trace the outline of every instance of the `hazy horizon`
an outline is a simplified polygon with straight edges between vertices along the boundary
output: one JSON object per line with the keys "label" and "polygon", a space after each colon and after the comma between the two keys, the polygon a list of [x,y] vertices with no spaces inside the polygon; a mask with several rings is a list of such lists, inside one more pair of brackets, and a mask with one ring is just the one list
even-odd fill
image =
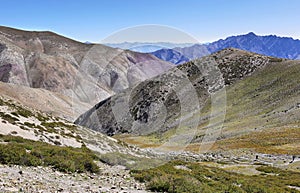
{"label": "hazy horizon", "polygon": [[[300,38],[296,38],[289,36],[283,36],[276,34],[272,33],[268,34],[259,34],[255,32],[251,31],[240,34],[232,34],[228,36],[217,39],[207,42],[201,42],[195,41],[198,39],[194,39],[195,40],[194,42],[190,41],[182,41],[178,42],[174,41],[170,41],[163,39],[155,41],[151,41],[143,40],[140,41],[134,40],[131,41],[125,38],[127,37],[122,36],[117,32],[123,32],[123,28],[114,33],[112,33],[112,36],[115,35],[119,38],[124,39],[123,41],[113,41],[101,41],[95,42],[87,40],[83,41],[73,38],[55,31],[50,31],[52,32],[75,40],[84,43],[93,43],[110,44],[114,45],[115,44],[126,44],[124,43],[132,44],[136,43],[145,44],[157,44],[161,43],[180,44],[208,44],[216,41],[223,40],[224,40],[229,37],[246,35],[250,33],[253,33],[258,36],[269,36],[273,35],[278,37],[287,38],[291,38],[295,40],[300,40]],[[19,28],[12,26],[7,26],[3,25],[1,26],[6,27],[13,28],[26,31],[36,31],[38,32],[49,31],[51,30],[43,30],[27,29]],[[107,36],[109,37],[103,40],[109,40],[111,36]],[[183,34],[188,36],[190,34]],[[136,27],[140,27],[138,26],[134,26],[133,28]],[[145,36],[141,37],[145,39]],[[188,38],[193,39],[193,37]],[[142,26],[146,26],[148,25],[144,25]],[[124,28],[127,29],[129,28]]]}
{"label": "hazy horizon", "polygon": [[27,30],[45,30],[54,32],[82,42],[99,42],[114,33],[128,27],[152,24],[172,27],[182,31],[195,38],[197,42],[204,43],[215,41],[219,39],[223,39],[229,36],[245,34],[249,32],[253,32],[259,35],[267,35],[274,34],[279,36],[290,37],[296,39],[300,39],[300,30],[298,9],[300,6],[300,1],[294,0],[287,1],[283,0],[264,0],[242,1],[234,0],[230,1],[220,0],[205,1],[197,0],[178,1],[180,0],[166,1],[155,0],[142,2],[137,0],[123,1],[110,1],[106,0],[98,1],[94,0],[76,1],[66,0],[62,1],[54,0],[47,0],[43,1],[35,0],[30,0],[26,1],[2,1],[2,14],[3,16],[0,20],[0,25]]}

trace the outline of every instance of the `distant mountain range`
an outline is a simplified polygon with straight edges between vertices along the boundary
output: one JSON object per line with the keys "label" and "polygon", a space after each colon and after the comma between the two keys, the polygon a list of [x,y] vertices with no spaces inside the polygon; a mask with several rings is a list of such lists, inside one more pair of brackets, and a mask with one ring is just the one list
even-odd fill
{"label": "distant mountain range", "polygon": [[207,44],[197,44],[187,47],[178,47],[170,49],[161,49],[151,53],[160,59],[171,62],[175,64],[181,64],[187,61],[186,59],[182,60],[182,58],[187,58],[190,60],[196,59],[227,48],[235,48],[256,53],[279,58],[292,59],[300,59],[300,40],[296,40],[292,38],[286,37],[280,37],[273,35],[263,36],[259,36],[251,32],[245,35],[233,36],[229,37],[224,40],[223,39]]}
{"label": "distant mountain range", "polygon": [[161,42],[124,42],[122,43],[106,43],[103,45],[109,46],[114,48],[127,49],[133,51],[145,53],[153,52],[162,49],[172,49],[176,47],[186,47],[194,45],[193,43],[179,43]]}

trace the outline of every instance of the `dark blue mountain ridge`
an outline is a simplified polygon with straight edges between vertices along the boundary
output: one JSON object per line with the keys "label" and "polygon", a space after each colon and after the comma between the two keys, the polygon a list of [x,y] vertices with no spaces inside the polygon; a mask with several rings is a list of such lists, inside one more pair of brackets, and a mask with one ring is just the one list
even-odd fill
{"label": "dark blue mountain ridge", "polygon": [[233,36],[229,37],[222,41],[222,39],[207,45],[207,49],[212,53],[223,49],[231,47],[261,54],[280,58],[293,59],[300,59],[300,40],[296,40],[292,38],[288,37],[280,37],[275,35],[259,36],[252,32],[245,35]]}
{"label": "dark blue mountain ridge", "polygon": [[[288,37],[280,37],[275,35],[259,36],[252,32],[248,33],[249,34],[235,36],[231,36],[225,39],[221,39],[217,41],[205,45],[203,44],[196,44],[192,46],[181,48],[176,48],[170,49],[169,53],[173,52],[170,50],[177,50],[176,55],[167,57],[167,58],[162,55],[165,54],[166,50],[159,50],[152,54],[161,59],[171,62],[175,64],[181,64],[181,62],[176,60],[176,58],[181,58],[185,57],[191,60],[202,57],[221,50],[227,48],[235,48],[256,53],[264,55],[269,56],[280,58],[291,59],[300,59],[300,40],[295,39]],[[177,52],[178,52],[183,56],[179,56]]]}

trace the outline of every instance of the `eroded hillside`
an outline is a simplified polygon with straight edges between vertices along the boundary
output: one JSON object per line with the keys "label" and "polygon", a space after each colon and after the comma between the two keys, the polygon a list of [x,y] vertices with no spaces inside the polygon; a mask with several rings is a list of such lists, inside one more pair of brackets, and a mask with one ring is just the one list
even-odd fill
{"label": "eroded hillside", "polygon": [[136,53],[131,51],[112,48],[98,44],[85,44],[72,40],[51,32],[36,32],[24,31],[6,27],[0,27],[0,81],[35,88],[41,88],[62,94],[91,105],[125,89],[141,81],[159,74],[173,67],[172,64],[161,60],[149,54]]}

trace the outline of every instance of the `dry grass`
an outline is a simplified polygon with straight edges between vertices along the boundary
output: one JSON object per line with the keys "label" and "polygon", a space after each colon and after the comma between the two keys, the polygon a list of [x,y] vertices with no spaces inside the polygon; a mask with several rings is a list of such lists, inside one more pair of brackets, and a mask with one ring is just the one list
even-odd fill
{"label": "dry grass", "polygon": [[274,128],[276,129],[271,129],[260,131],[254,131],[248,134],[242,136],[221,140],[216,142],[213,148],[215,150],[220,149],[225,150],[245,148],[248,149],[253,149],[258,152],[262,153],[275,154],[279,154],[300,155],[300,128]]}
{"label": "dry grass", "polygon": [[[253,150],[257,152],[271,154],[277,154],[300,155],[300,128],[296,127],[297,128],[279,128],[267,129],[259,131],[253,131],[249,133],[243,135],[225,139],[219,140],[212,144],[211,150],[213,151],[222,150],[224,151],[238,149],[249,149]],[[141,148],[156,148],[162,145],[164,142],[154,137],[144,136],[120,135],[114,137],[131,145],[135,145]],[[197,153],[199,153],[199,146],[211,145],[211,144],[192,143],[187,146],[186,150]],[[171,151],[175,151],[183,147],[179,147],[173,146],[171,148],[165,147],[166,149]]]}
{"label": "dry grass", "polygon": [[263,173],[255,169],[261,166],[260,165],[242,164],[225,164],[213,162],[200,162],[199,164],[204,166],[213,167],[219,168],[229,172],[237,173],[245,175],[251,175],[249,176],[258,175]]}
{"label": "dry grass", "polygon": [[134,136],[126,134],[122,135],[115,135],[114,138],[124,142],[128,144],[134,145],[139,147],[142,148],[154,148],[159,146],[161,144],[158,141],[158,140],[148,137],[144,136]]}

